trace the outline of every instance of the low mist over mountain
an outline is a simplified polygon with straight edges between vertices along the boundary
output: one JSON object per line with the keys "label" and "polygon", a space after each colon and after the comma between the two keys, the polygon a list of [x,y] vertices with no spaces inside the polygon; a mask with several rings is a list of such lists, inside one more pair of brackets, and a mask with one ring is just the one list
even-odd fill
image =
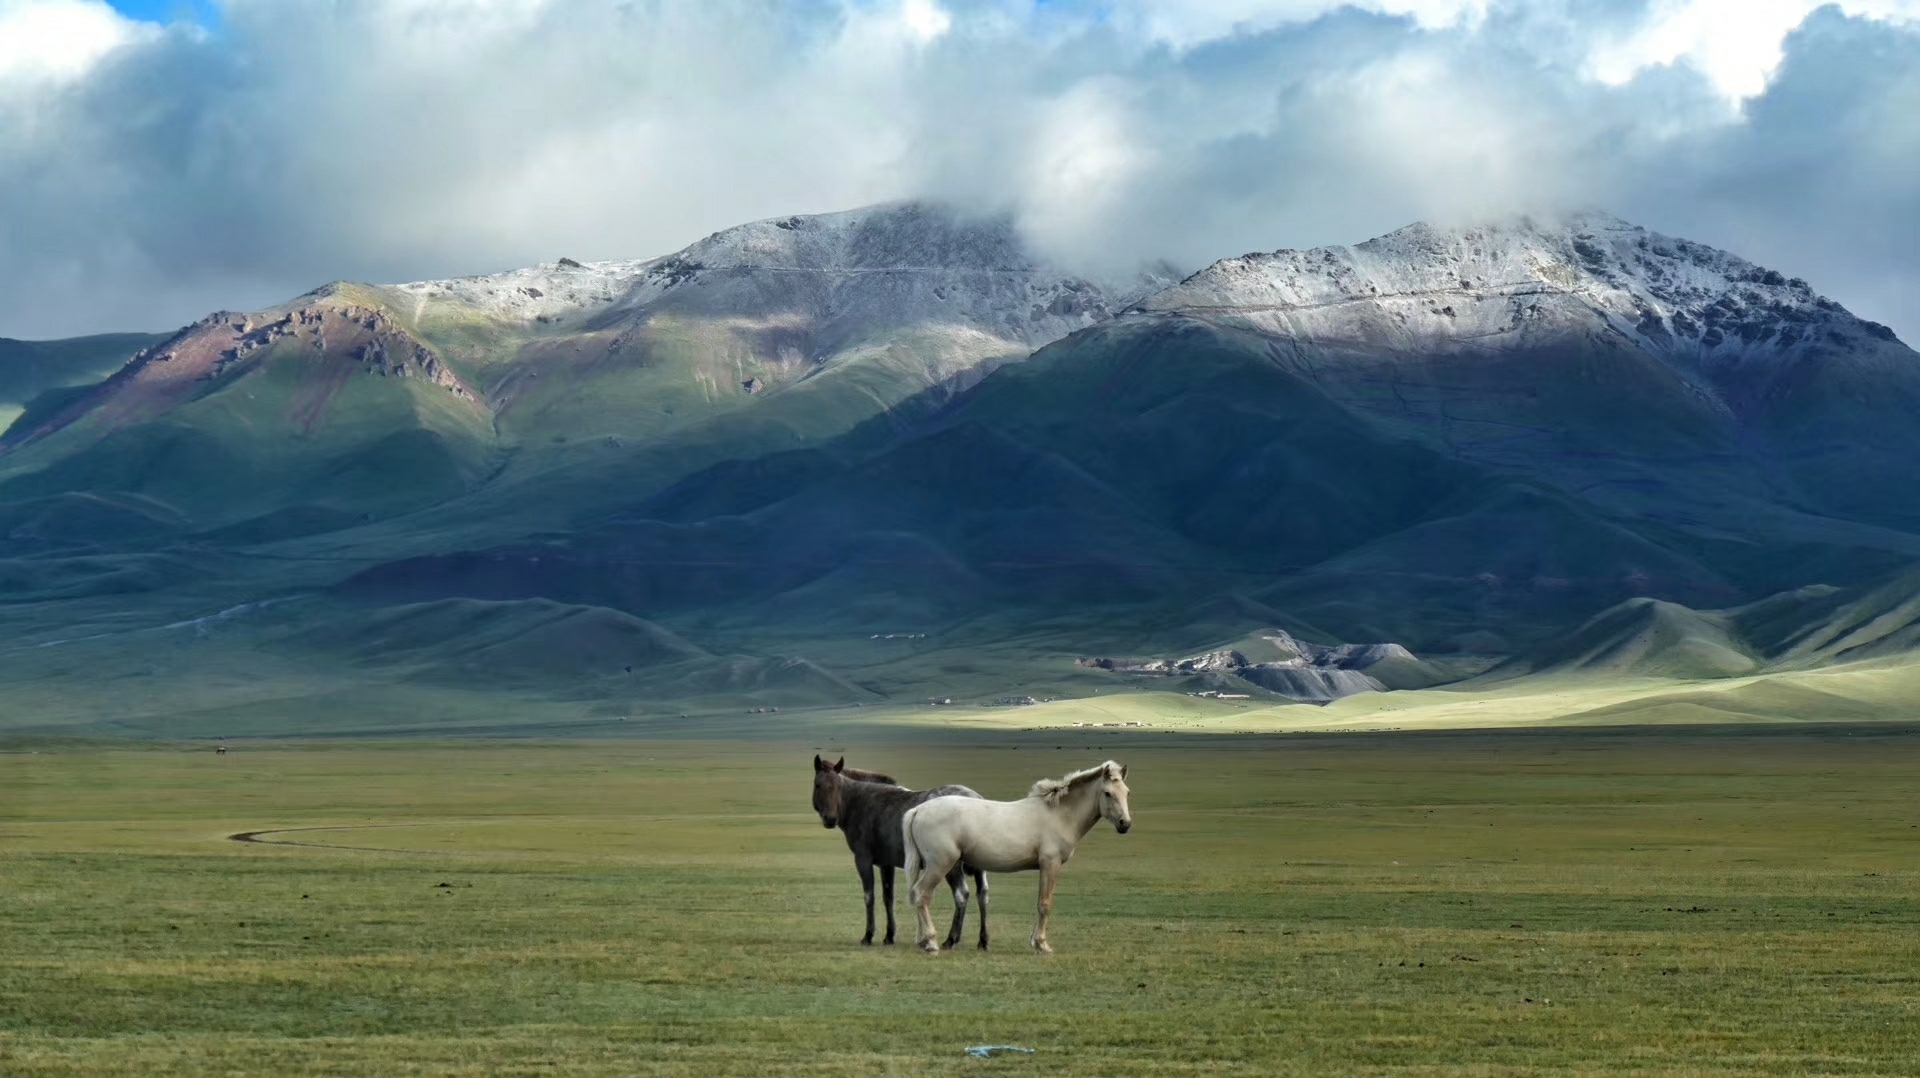
{"label": "low mist over mountain", "polygon": [[[336,283],[267,311],[215,314],[171,336],[4,345],[0,381],[18,413],[0,440],[0,675],[19,704],[15,724],[193,732],[446,727],[468,696],[541,722],[810,706],[1075,695],[1164,679],[1189,656],[1242,655],[1180,674],[1265,699],[1313,700],[1441,683],[1492,667],[1482,680],[1601,671],[1716,678],[1905,653],[1903,570],[1920,559],[1920,356],[1784,272],[1596,214],[1445,230],[1418,224],[1361,245],[1227,257],[1182,280],[1165,264],[1097,283],[1056,269],[1027,249],[1010,223],[912,203],[740,225],[660,259],[582,264],[569,259],[490,277],[386,286]],[[1250,658],[1237,641],[1282,639],[1283,659]]]}

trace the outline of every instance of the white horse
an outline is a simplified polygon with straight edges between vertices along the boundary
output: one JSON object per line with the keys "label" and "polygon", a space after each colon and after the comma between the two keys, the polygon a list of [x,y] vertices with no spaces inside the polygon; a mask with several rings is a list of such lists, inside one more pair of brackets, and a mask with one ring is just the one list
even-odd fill
{"label": "white horse", "polygon": [[906,811],[902,821],[908,894],[917,914],[919,949],[931,954],[939,953],[930,911],[933,890],[960,861],[987,872],[1040,871],[1037,922],[1030,943],[1041,954],[1053,953],[1046,937],[1053,892],[1060,871],[1082,839],[1102,817],[1112,822],[1117,832],[1125,834],[1131,826],[1125,766],[1109,760],[1096,767],[1036,782],[1025,800],[1006,802],[947,796],[931,799]]}

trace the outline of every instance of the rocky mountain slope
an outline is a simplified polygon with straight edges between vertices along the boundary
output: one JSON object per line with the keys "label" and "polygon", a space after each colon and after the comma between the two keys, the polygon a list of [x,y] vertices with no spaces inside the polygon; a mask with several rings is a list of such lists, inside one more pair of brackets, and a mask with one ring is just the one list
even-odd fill
{"label": "rocky mountain slope", "polygon": [[[590,515],[603,500],[644,494],[712,461],[839,435],[879,412],[929,407],[1008,360],[1097,320],[1165,278],[1146,275],[1119,294],[1045,266],[1028,253],[1007,220],[973,219],[927,204],[896,204],[843,213],[745,224],[658,259],[585,265],[570,260],[492,276],[388,286],[336,283],[264,312],[215,314],[140,352],[121,370],[89,390],[39,402],[0,436],[0,499],[76,491],[151,496],[176,507],[199,529],[234,528],[258,538],[287,538],[385,518],[491,488],[471,514],[492,523],[519,513],[544,530],[554,515]],[[382,472],[382,483],[338,483],[327,477],[358,471]],[[209,473],[238,478],[197,489]]]}

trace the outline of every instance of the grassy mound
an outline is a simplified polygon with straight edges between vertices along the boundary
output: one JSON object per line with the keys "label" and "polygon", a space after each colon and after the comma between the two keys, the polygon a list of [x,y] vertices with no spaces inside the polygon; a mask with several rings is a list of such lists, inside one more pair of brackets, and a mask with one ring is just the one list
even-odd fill
{"label": "grassy mound", "polygon": [[1755,672],[1762,663],[1734,633],[1725,615],[1702,613],[1671,603],[1646,598],[1630,600],[1600,613],[1573,631],[1505,664],[1497,673],[1571,673],[1608,677],[1719,678]]}
{"label": "grassy mound", "polygon": [[1900,654],[1920,647],[1920,568],[1899,574],[1877,587],[1853,592],[1816,591],[1799,597],[1794,612],[1800,614],[1800,623],[1781,634],[1781,618],[1771,610],[1755,610],[1748,616],[1757,626],[1773,629],[1777,638],[1771,642],[1781,664],[1807,666]]}

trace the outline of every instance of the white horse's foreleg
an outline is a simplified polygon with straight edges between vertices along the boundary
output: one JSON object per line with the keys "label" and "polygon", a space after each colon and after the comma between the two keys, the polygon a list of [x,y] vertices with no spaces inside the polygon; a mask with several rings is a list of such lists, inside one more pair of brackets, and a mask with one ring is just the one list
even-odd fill
{"label": "white horse's foreleg", "polygon": [[1030,942],[1033,948],[1041,954],[1053,953],[1047,939],[1048,923],[1052,906],[1053,894],[1061,866],[1059,860],[1042,860],[1039,865],[1040,876],[1036,926]]}

